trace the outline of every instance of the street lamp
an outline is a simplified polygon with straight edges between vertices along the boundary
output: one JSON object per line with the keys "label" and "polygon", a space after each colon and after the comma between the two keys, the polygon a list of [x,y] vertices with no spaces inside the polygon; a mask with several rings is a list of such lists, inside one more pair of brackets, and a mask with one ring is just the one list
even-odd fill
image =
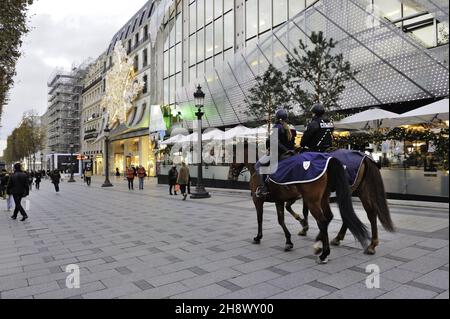
{"label": "street lamp", "polygon": [[71,183],[75,182],[74,177],[74,169],[73,156],[74,144],[72,143],[71,142],[70,147],[71,156],[70,159],[71,166],[70,175],[70,180],[69,178],[68,182]]}
{"label": "street lamp", "polygon": [[43,152],[40,153],[41,163],[41,171],[43,171],[43,154],[44,156]]}
{"label": "street lamp", "polygon": [[209,198],[210,194],[206,191],[203,184],[202,163],[202,116],[205,114],[200,110],[204,105],[204,101],[205,95],[201,89],[201,85],[198,85],[197,90],[194,94],[194,99],[195,105],[198,110],[195,114],[197,116],[198,126],[198,165],[197,184],[195,190],[192,192],[191,199]]}
{"label": "street lamp", "polygon": [[104,128],[105,144],[105,180],[102,186],[103,187],[111,187],[113,186],[109,179],[109,141],[110,131],[108,123],[107,122],[105,129]]}

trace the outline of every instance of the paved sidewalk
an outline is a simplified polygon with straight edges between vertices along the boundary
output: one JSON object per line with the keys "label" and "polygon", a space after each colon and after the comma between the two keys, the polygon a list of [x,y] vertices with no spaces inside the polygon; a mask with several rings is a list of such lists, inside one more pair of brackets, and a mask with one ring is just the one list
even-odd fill
{"label": "paved sidewalk", "polygon": [[[409,202],[393,202],[391,206],[393,220],[399,231],[393,234],[380,230],[381,241],[375,256],[366,256],[349,233],[341,247],[332,247],[329,264],[316,265],[311,246],[318,230],[312,219],[311,229],[307,238],[296,236],[300,225],[290,216],[286,216],[287,226],[293,234],[294,250],[284,253],[284,235],[277,222],[274,205],[266,205],[264,219],[264,237],[260,245],[254,245],[251,241],[256,234],[256,216],[248,192],[233,192],[225,190],[213,190],[211,199],[181,201],[181,196],[169,196],[167,186],[156,185],[155,179],[147,181],[145,191],[128,191],[124,179],[112,179],[113,188],[101,189],[102,178],[95,178],[90,189],[78,178],[75,184],[62,183],[59,195],[55,193],[49,181],[43,181],[40,192],[33,190],[28,198],[30,220],[24,222],[8,220],[10,213],[4,211],[6,201],[0,200],[0,298],[252,298],[449,298],[449,227],[448,203],[425,207]],[[80,267],[81,285],[79,289],[67,289],[65,267],[73,263]],[[367,289],[365,283],[368,274],[364,271],[369,263],[380,266],[380,289]],[[337,208],[333,205],[335,219],[330,226],[330,237],[336,234],[341,224]],[[369,222],[360,204],[355,202],[356,212],[364,222]],[[296,204],[295,209],[301,212],[301,204]]]}

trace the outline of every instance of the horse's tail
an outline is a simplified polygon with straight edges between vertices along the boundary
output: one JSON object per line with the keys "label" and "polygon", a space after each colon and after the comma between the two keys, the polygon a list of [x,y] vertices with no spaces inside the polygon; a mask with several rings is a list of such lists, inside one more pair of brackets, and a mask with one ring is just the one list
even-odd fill
{"label": "horse's tail", "polygon": [[371,196],[372,200],[373,208],[381,223],[385,229],[390,232],[394,232],[395,230],[390,214],[389,208],[387,202],[385,190],[383,181],[379,170],[376,164],[371,159],[365,158],[366,170],[366,174],[364,178],[364,182],[374,186],[370,187],[371,191]]}
{"label": "horse's tail", "polygon": [[366,248],[369,237],[368,231],[365,225],[358,218],[354,210],[351,197],[352,193],[349,184],[348,179],[343,166],[340,161],[334,158],[331,158],[328,167],[328,175],[329,179],[328,184],[330,191],[336,191],[337,201],[343,222],[348,227],[351,232],[364,248],[365,246]]}

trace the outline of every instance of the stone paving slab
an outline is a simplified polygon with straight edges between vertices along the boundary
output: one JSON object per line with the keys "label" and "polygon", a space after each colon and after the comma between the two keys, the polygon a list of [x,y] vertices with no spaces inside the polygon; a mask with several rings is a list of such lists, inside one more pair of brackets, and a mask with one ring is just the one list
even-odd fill
{"label": "stone paving slab", "polygon": [[[380,226],[380,243],[375,256],[364,255],[361,247],[349,232],[340,247],[332,247],[328,265],[317,265],[311,248],[318,230],[315,222],[311,217],[308,237],[300,237],[295,234],[301,229],[298,222],[287,214],[286,224],[292,234],[294,249],[284,253],[284,235],[278,224],[274,204],[265,205],[262,243],[256,246],[251,242],[256,233],[256,215],[247,192],[211,190],[211,199],[198,201],[189,199],[185,202],[178,197],[168,195],[166,186],[156,185],[152,179],[147,183],[144,191],[127,191],[125,181],[113,179],[114,188],[101,189],[101,179],[95,178],[90,188],[79,182],[72,184],[62,183],[61,193],[55,194],[49,181],[44,181],[40,191],[33,190],[28,198],[30,219],[23,223],[7,219],[11,213],[0,211],[0,298],[43,298],[48,299],[71,298],[175,298],[179,299],[206,298],[275,298],[279,299],[326,298],[448,298],[448,269],[449,259],[448,228],[449,224],[448,205],[415,205],[409,202],[396,201],[390,206],[393,219],[399,231],[395,233],[387,233]],[[66,268],[69,264],[79,265],[81,286],[78,290],[65,288]],[[380,270],[380,289],[369,289],[365,286],[366,266],[376,264]],[[342,224],[336,205],[332,204],[335,218],[329,227],[330,239],[335,236]],[[367,224],[368,220],[361,204],[355,201],[356,214]],[[294,205],[294,210],[301,212],[301,202]]]}

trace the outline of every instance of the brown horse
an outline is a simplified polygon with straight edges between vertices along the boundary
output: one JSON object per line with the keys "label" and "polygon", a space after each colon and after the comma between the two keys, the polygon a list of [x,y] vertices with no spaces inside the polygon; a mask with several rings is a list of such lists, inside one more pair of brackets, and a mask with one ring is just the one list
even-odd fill
{"label": "brown horse", "polygon": [[[385,229],[391,232],[395,231],[393,223],[391,219],[386,197],[384,186],[378,166],[370,158],[365,158],[358,173],[355,183],[351,188],[351,192],[355,195],[359,197],[366,212],[371,225],[372,236],[370,245],[365,250],[365,254],[375,254],[375,248],[379,243],[377,221],[377,216]],[[304,199],[303,213],[304,219],[294,212],[291,207],[296,200],[292,200],[286,203],[286,208],[301,224],[303,228],[298,234],[305,237],[309,228],[308,221],[308,205]],[[240,164],[233,164],[230,168],[230,174],[231,178],[237,179],[245,166],[252,172],[251,168],[252,164],[242,163]],[[343,224],[337,236],[331,242],[332,245],[339,245],[344,238],[348,227],[344,220]]]}
{"label": "brown horse", "polygon": [[[327,263],[330,251],[328,235],[328,226],[333,217],[329,203],[330,192],[336,191],[339,209],[343,220],[357,240],[361,243],[363,247],[367,247],[367,241],[369,237],[367,229],[358,218],[354,211],[351,198],[351,191],[349,186],[344,168],[338,160],[332,158],[330,161],[325,173],[318,179],[312,182],[292,184],[287,186],[281,185],[271,182],[268,183],[268,189],[270,193],[269,198],[265,199],[259,198],[255,195],[258,184],[258,180],[255,174],[255,169],[253,164],[242,164],[247,166],[251,173],[250,188],[254,204],[257,212],[258,230],[258,234],[254,239],[254,243],[260,243],[262,236],[263,206],[265,201],[275,203],[279,223],[283,229],[286,239],[286,243],[285,250],[290,250],[293,246],[291,239],[291,235],[284,222],[284,213],[285,203],[291,204],[302,197],[307,206],[316,220],[320,231],[315,246],[315,250],[316,254],[321,253],[318,259],[318,263]],[[319,248],[319,240],[323,248]]]}

